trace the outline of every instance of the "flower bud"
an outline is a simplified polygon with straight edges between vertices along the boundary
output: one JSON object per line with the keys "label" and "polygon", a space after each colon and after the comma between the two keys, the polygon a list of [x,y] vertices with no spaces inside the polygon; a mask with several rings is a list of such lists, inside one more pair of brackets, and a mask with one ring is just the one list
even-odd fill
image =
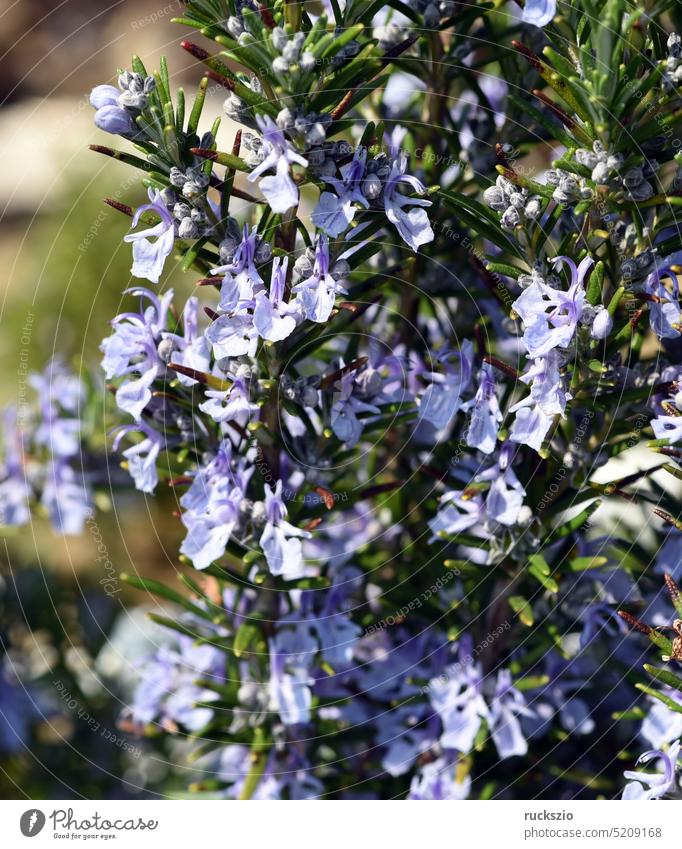
{"label": "flower bud", "polygon": [[613,320],[608,311],[603,307],[597,312],[592,325],[591,334],[592,338],[600,340],[605,338],[610,334],[613,327]]}

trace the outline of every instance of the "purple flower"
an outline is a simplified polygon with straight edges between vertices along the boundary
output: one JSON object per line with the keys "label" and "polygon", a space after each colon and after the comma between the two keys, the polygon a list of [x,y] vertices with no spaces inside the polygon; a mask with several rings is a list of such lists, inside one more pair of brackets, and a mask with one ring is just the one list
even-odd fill
{"label": "purple flower", "polygon": [[6,526],[20,526],[26,524],[30,519],[29,501],[32,493],[24,468],[24,438],[21,430],[18,426],[16,409],[8,406],[3,413],[3,457],[0,466],[0,524]]}
{"label": "purple flower", "polygon": [[506,526],[511,526],[517,523],[525,495],[525,491],[512,468],[514,450],[509,443],[505,443],[500,449],[498,461],[487,470],[476,476],[475,480],[479,482],[490,481],[490,486],[485,502],[486,513],[489,518]]}
{"label": "purple flower", "polygon": [[[160,346],[160,351],[164,352],[164,357],[167,361],[188,367],[200,372],[209,373],[211,360],[210,347],[204,333],[199,333],[198,326],[198,314],[199,302],[197,297],[193,296],[187,299],[183,313],[183,335],[162,331],[161,336],[165,343]],[[176,378],[183,386],[192,386],[198,383],[195,379],[186,375],[176,372]],[[172,349],[164,351],[167,345]]]}
{"label": "purple flower", "polygon": [[471,786],[471,778],[467,773],[462,780],[458,780],[457,759],[445,755],[435,760],[422,766],[418,774],[412,778],[408,800],[462,800],[468,797]]}
{"label": "purple flower", "polygon": [[265,172],[274,169],[275,175],[263,177],[260,181],[259,186],[274,213],[283,213],[298,205],[298,188],[290,176],[289,167],[291,163],[296,163],[304,167],[308,165],[307,160],[295,152],[282,131],[270,117],[257,115],[256,120],[263,137],[261,149],[264,159],[248,176],[249,182],[253,182]]}
{"label": "purple flower", "polygon": [[502,417],[495,391],[495,384],[492,367],[488,364],[484,364],[479,375],[479,387],[473,401],[473,409],[469,426],[466,437],[467,445],[489,455],[494,451],[497,439],[498,424],[502,421]]}
{"label": "purple flower", "polygon": [[489,723],[491,734],[501,760],[516,755],[526,755],[528,748],[527,742],[522,732],[518,716],[526,716],[533,717],[534,713],[527,707],[524,697],[513,685],[511,674],[509,670],[501,669],[498,674],[495,691],[490,703]]}
{"label": "purple flower", "polygon": [[286,521],[287,509],[282,498],[282,481],[279,480],[274,489],[265,484],[265,501],[266,523],[260,539],[260,544],[266,558],[270,572],[274,575],[280,575],[289,580],[301,577],[304,573],[301,539],[310,537],[310,533],[300,530]]}
{"label": "purple flower", "polygon": [[430,681],[428,689],[430,702],[440,718],[442,725],[441,745],[447,749],[452,749],[466,754],[471,750],[482,721],[489,718],[489,710],[483,697],[482,688],[483,681],[481,669],[472,659],[469,640],[463,640],[459,647],[459,659],[457,663],[446,668],[441,676]]}
{"label": "purple flower", "polygon": [[524,22],[534,25],[538,27],[543,27],[552,21],[556,13],[556,0],[525,0],[522,18]]}
{"label": "purple flower", "polygon": [[294,330],[299,316],[299,304],[295,301],[287,303],[283,300],[286,284],[286,277],[288,265],[288,258],[275,257],[273,261],[269,295],[262,291],[258,292],[255,297],[255,304],[253,316],[256,329],[262,338],[272,342],[281,341],[288,337]]}
{"label": "purple flower", "polygon": [[555,289],[538,279],[534,279],[512,306],[515,311],[524,321],[525,330],[522,340],[530,357],[541,357],[558,347],[567,348],[575,333],[585,300],[584,280],[593,263],[592,257],[585,257],[578,266],[569,257],[558,257],[553,261],[556,265],[567,264],[571,271],[571,285],[566,292]]}
{"label": "purple flower", "polygon": [[[463,404],[462,394],[467,391],[471,382],[473,366],[473,344],[465,339],[459,352],[445,351],[439,358],[443,365],[443,374],[435,372],[424,374],[432,381],[422,394],[419,410],[420,419],[426,420],[439,430],[446,427]],[[456,367],[448,361],[453,354],[459,359]]]}
{"label": "purple flower", "polygon": [[645,764],[652,760],[658,760],[663,770],[656,773],[650,773],[631,771],[625,771],[624,775],[631,783],[627,784],[622,795],[622,800],[650,800],[657,799],[677,789],[676,776],[680,751],[680,741],[678,740],[671,744],[667,752],[660,750],[647,751],[640,756],[637,763]]}
{"label": "purple flower", "polygon": [[426,190],[423,184],[415,177],[405,174],[407,166],[407,157],[404,153],[397,156],[392,165],[391,170],[385,186],[383,198],[386,215],[390,222],[394,224],[402,239],[416,252],[420,246],[433,240],[434,234],[424,208],[431,205],[431,201],[409,197],[400,193],[399,188],[400,184],[407,185],[418,194],[423,194]]}
{"label": "purple flower", "polygon": [[205,334],[213,349],[214,356],[218,359],[247,355],[251,357],[255,356],[258,344],[258,331],[254,323],[252,314],[247,307],[242,307],[239,311],[229,315],[222,315],[209,325]]}
{"label": "purple flower", "polygon": [[86,521],[92,514],[92,506],[89,492],[84,482],[64,459],[56,457],[47,467],[41,502],[48,512],[52,526],[57,534],[74,535],[82,533]]}
{"label": "purple flower", "polygon": [[315,247],[315,258],[312,275],[293,286],[293,291],[299,295],[300,301],[305,317],[313,322],[322,323],[327,321],[334,306],[335,294],[340,293],[346,294],[347,290],[335,279],[330,270],[330,260],[327,236],[323,234],[319,234]]}
{"label": "purple flower", "polygon": [[325,182],[333,187],[337,194],[326,191],[321,193],[318,204],[311,216],[312,223],[333,237],[337,237],[347,229],[351,223],[358,207],[368,208],[369,203],[361,191],[361,185],[364,177],[367,152],[364,148],[358,148],[355,153],[351,162],[340,168],[342,178],[330,177],[325,178]]}
{"label": "purple flower", "polygon": [[245,303],[249,303],[253,300],[255,292],[262,290],[264,286],[264,282],[257,270],[255,263],[255,258],[257,247],[257,232],[254,227],[249,235],[248,227],[245,223],[241,241],[235,250],[233,258],[230,263],[212,269],[211,273],[215,275],[224,274],[220,297],[220,309],[227,313],[232,312]]}
{"label": "purple flower", "polygon": [[608,310],[603,308],[597,312],[592,325],[591,332],[592,338],[599,340],[607,338],[610,334],[613,328],[613,320]]}
{"label": "purple flower", "polygon": [[[148,212],[154,212],[162,219],[159,223],[145,230],[129,233],[124,237],[124,241],[133,244],[133,264],[131,270],[133,276],[144,278],[155,284],[159,282],[159,277],[163,270],[166,259],[173,249],[175,234],[173,217],[162,200],[160,191],[148,190],[150,202],[139,207],[136,211],[131,224],[131,230],[136,227],[143,213]],[[153,237],[155,241],[149,241]]]}
{"label": "purple flower", "polygon": [[259,410],[258,405],[250,401],[248,389],[244,378],[235,378],[231,386],[225,390],[208,390],[204,393],[209,400],[199,405],[199,409],[211,416],[213,420],[219,423],[233,421],[242,417],[247,418]]}
{"label": "purple flower", "polygon": [[553,417],[545,414],[539,406],[525,406],[515,405],[517,414],[509,436],[510,441],[528,446],[539,452],[552,424]]}
{"label": "purple flower", "polygon": [[189,489],[180,499],[180,504],[185,510],[181,518],[188,532],[179,551],[191,559],[195,568],[204,569],[223,556],[227,542],[238,521],[240,506],[243,500],[246,487],[246,476],[231,469],[232,447],[228,441],[224,440],[213,459],[207,464],[199,468]]}
{"label": "purple flower", "polygon": [[452,491],[444,495],[441,499],[441,507],[435,517],[428,522],[429,527],[436,539],[438,535],[455,535],[467,530],[484,521],[486,517],[484,503],[482,497],[478,494],[471,497],[464,497],[462,491]]}
{"label": "purple flower", "polygon": [[99,129],[112,134],[127,136],[135,134],[137,129],[130,113],[119,105],[119,97],[121,93],[117,88],[109,85],[99,85],[93,89],[90,95],[90,103],[96,110],[94,121]]}
{"label": "purple flower", "polygon": [[287,668],[287,656],[277,650],[276,643],[271,642],[270,651],[270,691],[273,707],[279,714],[281,721],[286,725],[306,724],[310,718],[310,709],[312,701],[312,694],[311,687],[314,682],[305,668],[295,664],[292,670]]}
{"label": "purple flower", "polygon": [[[662,339],[672,339],[680,336],[681,317],[679,302],[679,284],[676,273],[666,267],[660,270],[656,270],[649,275],[644,285],[644,291],[658,299],[649,303],[650,324],[657,336]],[[672,283],[672,296],[662,281],[662,277],[669,277]]]}
{"label": "purple flower", "polygon": [[155,490],[158,480],[157,466],[156,464],[158,456],[165,443],[163,435],[142,421],[133,424],[121,426],[117,431],[117,435],[113,444],[113,449],[117,450],[123,437],[134,432],[141,432],[145,438],[125,450],[123,454],[127,461],[128,471],[134,481],[136,489],[142,492],[151,493]]}
{"label": "purple flower", "polygon": [[[336,382],[330,422],[333,432],[341,442],[345,442],[350,449],[355,446],[361,437],[363,426],[362,421],[357,417],[359,413],[381,413],[380,409],[374,405],[366,403],[353,395],[355,376],[353,372],[348,372],[342,376],[340,380]],[[343,368],[343,360],[340,364]]]}
{"label": "purple flower", "polygon": [[197,707],[197,702],[210,702],[220,698],[215,691],[197,685],[197,679],[206,679],[221,683],[225,677],[224,671],[225,661],[223,652],[209,644],[196,644],[191,638],[180,635],[178,639],[178,649],[164,646],[151,658],[144,663],[141,670],[141,679],[136,689],[130,709],[132,718],[135,722],[146,724],[156,721],[165,726],[176,724],[190,731],[198,731],[213,718],[213,710],[206,707]]}
{"label": "purple flower", "polygon": [[554,350],[550,350],[546,356],[536,358],[519,380],[532,386],[529,395],[510,408],[510,412],[516,412],[516,418],[510,433],[510,441],[527,445],[537,451],[541,448],[555,415],[563,415],[568,401],[572,396],[563,389],[559,365],[559,354]]}
{"label": "purple flower", "polygon": [[171,289],[160,298],[145,288],[136,288],[127,291],[151,302],[149,306],[140,313],[125,312],[119,315],[112,322],[114,330],[111,336],[103,341],[100,348],[104,353],[102,364],[107,379],[124,378],[116,393],[117,406],[138,420],[151,399],[151,386],[156,378],[165,371],[165,364],[159,357],[158,346],[168,321],[168,313],[173,294]]}

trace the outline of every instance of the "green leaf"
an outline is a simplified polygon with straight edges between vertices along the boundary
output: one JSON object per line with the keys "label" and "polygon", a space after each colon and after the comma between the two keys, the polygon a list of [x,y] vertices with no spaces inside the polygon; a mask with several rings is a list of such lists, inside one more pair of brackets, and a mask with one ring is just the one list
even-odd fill
{"label": "green leaf", "polygon": [[644,669],[656,680],[665,685],[677,690],[682,694],[682,679],[668,670],[655,667],[650,664],[644,664]]}
{"label": "green leaf", "polygon": [[586,556],[573,558],[569,562],[569,568],[573,571],[583,571],[600,568],[608,563],[608,558],[600,556]]}
{"label": "green leaf", "polygon": [[194,604],[182,594],[153,579],[142,578],[125,573],[121,573],[120,579],[129,585],[146,592],[163,598],[176,604],[183,607],[190,612],[202,618],[210,620],[211,616],[206,610]]}
{"label": "green leaf", "polygon": [[513,611],[518,615],[521,622],[528,627],[531,627],[535,622],[532,607],[528,601],[523,597],[519,595],[516,595],[509,597],[508,602]]}
{"label": "green leaf", "polygon": [[235,635],[233,651],[236,658],[241,658],[247,652],[250,646],[258,641],[261,636],[261,632],[258,626],[249,622],[244,622],[239,627]]}
{"label": "green leaf", "polygon": [[669,697],[653,688],[638,682],[636,688],[658,700],[664,704],[671,710],[677,713],[682,713],[682,706]]}

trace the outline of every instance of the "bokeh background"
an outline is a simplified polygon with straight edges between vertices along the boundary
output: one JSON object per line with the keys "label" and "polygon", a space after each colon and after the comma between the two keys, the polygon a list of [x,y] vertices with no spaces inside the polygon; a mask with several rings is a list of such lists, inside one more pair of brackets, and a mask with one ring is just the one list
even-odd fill
{"label": "bokeh background", "polygon": [[[130,222],[102,201],[107,196],[135,206],[144,201],[144,189],[129,168],[89,150],[87,145],[107,142],[93,124],[88,92],[99,83],[115,83],[116,69],[129,67],[135,53],[149,66],[158,66],[159,55],[167,54],[175,85],[184,85],[189,94],[201,76],[195,61],[179,47],[184,28],[170,22],[181,10],[177,0],[3,0],[0,4],[0,211],[0,266],[3,271],[0,305],[0,360],[3,364],[0,403],[16,402],[24,370],[40,371],[57,350],[83,378],[99,374],[99,346],[131,280],[129,247],[121,242]],[[155,604],[119,582],[118,573],[140,571],[173,584],[180,533],[169,494],[148,499],[128,493],[100,499],[98,514],[81,537],[55,536],[46,518],[37,517],[28,528],[15,531],[0,529],[0,798],[117,798],[179,793],[189,780],[174,764],[182,760],[148,740],[126,735],[119,714],[137,678],[134,659],[152,651],[165,637],[144,615]],[[193,284],[176,270],[167,283],[187,295]],[[206,108],[206,120],[220,113],[222,97],[212,90]],[[102,447],[107,437],[101,421],[91,422]],[[115,481],[117,468],[106,470]]]}

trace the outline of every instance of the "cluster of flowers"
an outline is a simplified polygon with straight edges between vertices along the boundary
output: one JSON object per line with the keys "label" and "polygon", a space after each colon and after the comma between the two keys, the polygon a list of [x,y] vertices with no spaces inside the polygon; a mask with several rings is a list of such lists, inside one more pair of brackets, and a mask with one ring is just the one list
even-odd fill
{"label": "cluster of flowers", "polygon": [[[654,798],[678,792],[679,690],[654,691],[645,714],[626,710],[637,696],[626,672],[640,665],[642,651],[616,613],[623,603],[641,607],[655,627],[669,627],[670,611],[648,571],[681,577],[682,546],[675,502],[647,468],[626,475],[608,463],[654,434],[675,478],[682,439],[678,337],[682,329],[677,275],[681,246],[672,195],[679,183],[674,148],[659,140],[660,123],[680,122],[672,95],[659,122],[650,116],[664,62],[660,37],[647,41],[656,56],[633,85],[627,76],[606,77],[599,20],[578,50],[545,46],[542,57],[524,43],[502,59],[484,48],[473,64],[466,41],[493,46],[500,35],[497,12],[419,1],[405,18],[360,2],[315,19],[295,8],[230,1],[228,18],[212,19],[205,4],[189,1],[187,23],[214,35],[225,56],[250,73],[236,73],[197,45],[183,44],[229,93],[223,110],[243,125],[227,153],[218,150],[218,126],[197,135],[202,92],[185,127],[183,99],[174,107],[166,71],[152,78],[140,64],[92,94],[98,127],[136,142],[150,160],[149,201],[132,213],[133,275],[160,287],[128,289],[140,305],[117,316],[102,346],[104,373],[115,391],[116,413],[125,417],[114,438],[136,488],[146,494],[170,483],[186,534],[179,553],[198,570],[174,639],[145,661],[128,717],[137,729],[230,740],[200,761],[228,797],[285,798],[402,795],[415,799],[456,799],[479,795],[492,768],[498,795],[584,792],[578,776],[605,772],[613,795]],[[655,502],[667,541],[656,560],[615,520],[595,511],[611,496],[643,512]],[[200,288],[178,308],[160,280],[173,250],[201,272]],[[556,12],[555,3],[527,1],[508,23],[539,45]],[[515,162],[538,143],[527,114],[563,154],[536,180]],[[618,758],[634,731],[655,748],[641,757],[663,765],[663,773],[623,773]],[[52,445],[60,411],[74,409],[68,393],[48,388],[36,444]],[[525,760],[530,743],[566,767],[554,784]],[[499,76],[522,75],[517,62],[529,62],[534,79],[525,98],[510,94]],[[583,741],[612,727],[614,713],[623,716],[604,761]],[[485,131],[505,143],[479,152],[475,133],[489,107],[499,110]],[[467,85],[474,69],[487,68],[500,85]],[[414,66],[414,84],[391,64],[405,54]],[[620,8],[616,33],[644,25]],[[233,194],[252,204],[239,221],[230,212]],[[623,69],[636,61],[630,41],[622,40]],[[607,102],[633,125],[622,134]],[[422,601],[421,585],[440,587]],[[5,479],[15,482],[10,452]],[[565,26],[578,26],[571,6]]]}
{"label": "cluster of flowers", "polygon": [[46,512],[56,533],[63,534],[80,534],[93,508],[89,482],[82,461],[82,408],[85,401],[85,387],[80,379],[68,371],[61,361],[55,359],[40,373],[32,373],[27,381],[35,398],[24,398],[22,407],[8,406],[3,413],[3,458],[0,467],[0,524],[8,526],[24,526],[31,520],[31,506],[38,501]]}

